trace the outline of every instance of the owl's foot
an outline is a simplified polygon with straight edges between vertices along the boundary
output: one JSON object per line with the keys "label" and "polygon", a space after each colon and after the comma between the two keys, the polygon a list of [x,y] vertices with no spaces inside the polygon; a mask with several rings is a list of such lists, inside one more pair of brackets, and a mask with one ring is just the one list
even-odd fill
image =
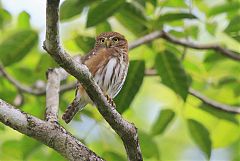
{"label": "owl's foot", "polygon": [[107,99],[108,103],[112,106],[116,108],[116,105],[111,97],[107,94],[105,96]]}

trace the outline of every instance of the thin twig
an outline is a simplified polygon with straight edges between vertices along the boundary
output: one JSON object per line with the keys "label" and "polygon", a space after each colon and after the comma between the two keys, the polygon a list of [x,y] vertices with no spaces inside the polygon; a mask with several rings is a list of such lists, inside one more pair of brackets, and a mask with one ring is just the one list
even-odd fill
{"label": "thin twig", "polygon": [[140,38],[139,38],[131,43],[129,45],[129,50],[133,49],[144,44],[146,44],[156,39],[161,38],[163,33],[160,31],[155,31],[153,32],[148,34]]}
{"label": "thin twig", "polygon": [[[29,86],[25,85],[21,83],[17,80],[14,78],[9,74],[7,72],[1,64],[0,66],[0,70],[1,76],[5,77],[6,79],[18,89],[19,93],[26,93],[38,96],[42,96],[46,94],[46,87],[44,88],[33,88]],[[76,81],[75,83],[65,84],[61,85],[60,88],[60,93],[63,93],[70,90],[74,89],[76,86]],[[57,68],[55,69],[60,69],[62,70],[60,76],[64,77],[60,79],[62,79],[62,80],[67,77],[68,73],[66,72],[61,68]]]}
{"label": "thin twig", "polygon": [[24,96],[22,91],[18,90],[19,91],[15,98],[14,97],[13,105],[18,107],[24,104]]}
{"label": "thin twig", "polygon": [[146,69],[145,72],[145,76],[158,76],[158,75],[155,69]]}
{"label": "thin twig", "polygon": [[148,43],[156,39],[161,38],[166,40],[172,43],[187,47],[200,50],[213,50],[220,54],[237,61],[240,61],[240,53],[238,53],[236,52],[220,46],[221,45],[213,44],[208,44],[204,45],[196,44],[192,42],[183,40],[180,40],[172,36],[166,32],[164,31],[155,31],[140,38],[136,40],[132,43],[129,45],[129,49],[132,49],[144,44]]}
{"label": "thin twig", "polygon": [[229,113],[240,114],[240,108],[239,106],[235,107],[236,106],[231,106],[224,104],[220,103],[210,99],[199,92],[191,88],[189,89],[189,93],[195,97],[196,97],[206,104],[217,109],[224,111]]}
{"label": "thin twig", "polygon": [[33,94],[34,95],[38,95],[42,93],[44,91],[42,91],[38,89],[34,89],[25,85],[23,85],[23,84],[19,82],[7,73],[2,65],[0,65],[0,74],[1,72],[3,77],[4,77],[11,83],[19,90],[25,93]]}
{"label": "thin twig", "polygon": [[[190,88],[188,92],[195,97],[199,99],[204,103],[208,105],[211,105],[209,106],[226,112],[240,114],[240,107],[238,106],[231,106],[224,104],[220,103],[209,98],[205,96],[198,91],[191,88]],[[149,69],[145,71],[145,75],[148,76],[156,76],[158,75],[156,71],[157,70],[151,69]]]}

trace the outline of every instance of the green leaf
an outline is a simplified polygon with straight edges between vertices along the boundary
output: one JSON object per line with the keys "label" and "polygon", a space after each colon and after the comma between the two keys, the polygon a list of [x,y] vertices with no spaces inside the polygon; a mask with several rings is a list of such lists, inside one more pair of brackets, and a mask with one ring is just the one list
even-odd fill
{"label": "green leaf", "polygon": [[91,7],[88,14],[87,23],[87,27],[91,27],[105,20],[109,17],[111,16],[119,9],[125,4],[125,0],[116,0],[118,1],[112,0],[106,0],[102,2],[101,2],[97,5],[92,8]]}
{"label": "green leaf", "polygon": [[96,34],[98,35],[104,32],[108,32],[113,30],[112,29],[110,23],[107,21],[105,21],[101,23],[96,26]]}
{"label": "green leaf", "polygon": [[188,119],[188,125],[189,131],[191,135],[192,138],[197,145],[206,156],[209,160],[210,159],[211,153],[211,148],[212,146],[209,133],[208,131],[203,125],[196,121],[191,119]]}
{"label": "green leaf", "polygon": [[224,59],[226,58],[222,55],[214,51],[208,51],[206,54],[205,59],[204,57],[204,62],[207,63],[209,63],[209,65],[213,65],[220,61],[226,60]]}
{"label": "green leaf", "polygon": [[232,38],[239,42],[240,42],[240,34],[238,35],[232,35]]}
{"label": "green leaf", "polygon": [[162,23],[166,22],[170,22],[184,19],[196,19],[198,18],[194,15],[190,13],[165,13],[167,14],[160,15],[157,21],[157,22]]}
{"label": "green leaf", "polygon": [[236,15],[230,22],[224,31],[227,33],[236,32],[240,31],[240,25],[239,21],[240,19],[240,15]]}
{"label": "green leaf", "polygon": [[218,80],[217,87],[215,88],[222,88],[222,87],[226,88],[233,89],[234,93],[236,96],[240,95],[240,91],[239,80],[236,75],[232,74],[231,76],[229,75],[227,75],[223,77]]}
{"label": "green leaf", "polygon": [[30,99],[27,101],[29,102],[24,104],[20,107],[22,107],[21,109],[25,112],[30,113],[34,116],[41,118],[44,115],[45,111],[43,108],[33,108],[35,107],[39,107],[45,103],[45,101],[44,97],[39,97],[34,99]]}
{"label": "green leaf", "polygon": [[34,151],[39,148],[42,144],[35,140],[29,137],[25,136],[20,140],[11,140],[4,142],[2,146],[2,150],[4,154],[2,159],[5,160],[27,160],[27,159],[32,153]]}
{"label": "green leaf", "polygon": [[130,62],[128,73],[126,80],[120,92],[115,99],[115,104],[116,102],[118,112],[122,113],[127,109],[128,109],[135,96],[140,88],[143,81],[145,68],[145,62],[143,61],[139,61],[135,60]]}
{"label": "green leaf", "polygon": [[185,31],[187,34],[188,35],[195,39],[197,39],[198,38],[199,28],[198,26],[190,26],[186,28]]}
{"label": "green leaf", "polygon": [[0,93],[1,99],[5,100],[6,101],[11,103],[15,98],[17,96],[18,92],[16,89],[8,80],[4,79],[0,79]]}
{"label": "green leaf", "polygon": [[11,21],[11,14],[6,10],[2,8],[0,8],[0,29],[2,29],[5,25]]}
{"label": "green leaf", "polygon": [[[146,5],[146,0],[136,0],[135,2],[142,6],[143,7],[147,6]],[[131,2],[134,3],[134,2],[135,1]]]}
{"label": "green leaf", "polygon": [[103,153],[103,158],[106,160],[121,161],[126,161],[126,159],[121,155],[117,153],[109,151],[110,152],[107,152]]}
{"label": "green leaf", "polygon": [[42,53],[44,54],[41,54],[41,57],[38,62],[34,71],[34,73],[35,71],[37,75],[41,77],[44,77],[46,72],[49,68],[54,68],[58,66],[56,62],[52,59],[50,55],[46,53]]}
{"label": "green leaf", "polygon": [[148,0],[153,6],[157,7],[157,0]]}
{"label": "green leaf", "polygon": [[184,32],[182,31],[173,30],[169,30],[171,31],[167,32],[175,37],[180,38],[184,38],[188,35]]}
{"label": "green leaf", "polygon": [[139,136],[139,140],[141,147],[141,148],[144,158],[151,158],[153,157],[157,159],[158,161],[160,158],[158,147],[155,141],[154,141],[152,136],[144,132],[139,130],[138,132]]}
{"label": "green leaf", "polygon": [[223,4],[215,6],[209,10],[208,14],[207,14],[210,18],[210,16],[214,16],[218,14],[225,13],[223,12],[228,12],[232,11],[239,10],[240,6],[240,2],[234,1],[232,2],[227,2]]}
{"label": "green leaf", "polygon": [[38,40],[38,36],[36,32],[31,30],[21,30],[23,31],[18,31],[18,32],[12,35],[5,40],[4,39],[0,45],[0,61],[6,66],[10,65],[19,61],[25,57],[31,50],[34,47]]}
{"label": "green leaf", "polygon": [[78,47],[82,49],[84,53],[85,51],[86,55],[94,46],[95,42],[95,39],[91,37],[79,35],[75,38],[75,41]]}
{"label": "green leaf", "polygon": [[120,23],[130,31],[136,35],[143,35],[147,30],[146,23],[147,25],[147,20],[145,15],[144,14],[145,12],[139,7],[133,3],[126,3],[115,17]]}
{"label": "green leaf", "polygon": [[213,108],[208,105],[203,104],[199,107],[201,107],[201,109],[220,119],[226,120],[233,123],[237,125],[239,125],[239,122],[237,118],[236,114],[229,113],[219,110],[215,108]]}
{"label": "green leaf", "polygon": [[170,124],[173,119],[175,115],[174,111],[173,111],[170,109],[165,109],[161,110],[161,111],[157,119],[153,125],[152,128],[152,134],[155,135],[162,134],[165,130],[169,124]]}
{"label": "green leaf", "polygon": [[[32,84],[36,82],[39,77],[37,77],[37,74],[40,74],[38,73],[34,74],[34,76],[32,73],[36,72],[32,69],[26,66],[20,67],[17,66],[16,68],[15,66],[9,69],[9,74],[15,78],[17,80],[23,83],[30,84]],[[45,77],[45,73],[43,76]]]}
{"label": "green leaf", "polygon": [[64,1],[60,7],[60,19],[61,21],[65,21],[75,16],[80,14],[84,8],[85,7],[89,6],[92,3],[98,0],[67,0],[65,1]]}
{"label": "green leaf", "polygon": [[1,150],[3,155],[1,157],[2,160],[21,160],[22,156],[22,153],[21,148],[22,148],[20,144],[19,145],[17,140],[7,140],[9,141],[5,141],[1,146]]}
{"label": "green leaf", "polygon": [[0,124],[0,131],[3,131],[5,129],[5,125],[1,123]]}
{"label": "green leaf", "polygon": [[161,78],[161,82],[173,90],[179,95],[181,96],[183,100],[186,100],[186,98],[188,94],[189,82],[188,77],[183,68],[181,63],[178,59],[173,53],[169,51],[165,51],[165,52],[157,54],[155,66],[157,70],[157,71]]}
{"label": "green leaf", "polygon": [[18,28],[21,29],[30,29],[31,28],[30,21],[30,16],[26,11],[22,11],[18,16]]}
{"label": "green leaf", "polygon": [[218,81],[217,85],[220,87],[225,85],[238,84],[238,79],[236,77],[232,76],[227,76],[220,78]]}
{"label": "green leaf", "polygon": [[23,154],[23,160],[26,160],[32,153],[32,152],[41,147],[42,144],[39,142],[29,137],[25,136],[17,143],[20,144],[22,148],[21,149],[21,150]]}
{"label": "green leaf", "polygon": [[147,21],[146,14],[145,16],[144,8],[143,8],[135,3],[126,3],[122,9],[121,9],[120,13],[123,13],[121,14],[126,13],[123,15],[129,15],[126,17],[128,17],[138,23],[144,25],[146,25]]}
{"label": "green leaf", "polygon": [[171,7],[184,8],[188,8],[189,7],[185,2],[184,0],[164,0],[159,2],[160,4],[159,5],[163,7]]}
{"label": "green leaf", "polygon": [[51,155],[45,160],[52,161],[66,161],[66,160],[61,154],[56,152],[57,151],[52,151]]}
{"label": "green leaf", "polygon": [[206,23],[205,26],[206,24],[206,28],[209,33],[214,36],[215,34],[216,29],[217,27],[217,23]]}

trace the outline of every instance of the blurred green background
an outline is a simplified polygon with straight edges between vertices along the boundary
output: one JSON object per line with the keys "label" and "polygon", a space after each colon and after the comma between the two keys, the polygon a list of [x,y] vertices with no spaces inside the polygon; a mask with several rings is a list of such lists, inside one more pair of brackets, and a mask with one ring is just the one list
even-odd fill
{"label": "blurred green background", "polygon": [[[128,120],[132,122],[138,127],[141,147],[145,161],[240,161],[240,140],[239,115],[229,113],[210,107],[188,93],[190,87],[200,92],[211,99],[227,105],[240,106],[240,66],[238,61],[230,59],[212,50],[196,50],[174,44],[162,39],[157,39],[146,45],[143,45],[130,51],[129,56],[131,61],[127,80],[122,90],[115,100],[119,111]],[[95,35],[105,31],[116,31],[121,33],[131,42],[151,32],[163,29],[171,35],[178,39],[183,39],[200,44],[218,44],[236,52],[240,52],[240,0],[219,0],[215,1],[205,0],[66,0],[61,2],[60,19],[60,33],[63,46],[72,55],[87,53],[93,47]],[[26,0],[0,0],[0,60],[9,74],[15,79],[25,85],[33,87],[44,87],[46,82],[45,73],[47,69],[57,66],[51,58],[41,47],[45,34],[45,1],[41,0],[30,1]],[[120,139],[101,116],[95,107],[89,105],[79,113],[68,126],[60,119],[61,124],[91,149],[107,160],[118,161],[126,160],[125,150]],[[48,147],[7,127],[0,123],[0,160],[7,161],[18,161],[22,160],[33,161],[60,161],[65,159]],[[44,118],[45,104],[45,96],[37,96],[21,92],[5,78],[0,75],[0,98],[16,106],[22,110],[40,118]],[[74,97],[74,89],[60,95],[60,108],[59,115],[60,117],[68,104]],[[152,76],[143,74],[150,69],[156,69],[157,73]],[[74,77],[70,77],[61,84],[68,84],[75,81]]]}

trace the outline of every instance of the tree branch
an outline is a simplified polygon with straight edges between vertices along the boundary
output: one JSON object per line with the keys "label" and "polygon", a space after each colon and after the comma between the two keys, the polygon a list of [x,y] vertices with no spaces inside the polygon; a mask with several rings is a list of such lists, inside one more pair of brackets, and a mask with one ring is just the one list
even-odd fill
{"label": "tree branch", "polygon": [[64,156],[69,160],[80,161],[103,161],[103,159],[98,156],[64,129],[64,128],[57,124],[49,123],[51,122],[46,122],[35,117],[25,113],[17,109],[0,99],[0,121],[6,125],[28,136],[36,139],[50,147],[54,149]]}
{"label": "tree branch", "polygon": [[12,84],[20,91],[23,92],[35,95],[39,95],[43,93],[43,91],[41,91],[38,89],[34,89],[24,85],[19,82],[7,73],[2,65],[0,63],[0,73],[2,73],[2,77],[3,76]]}
{"label": "tree branch", "polygon": [[[179,40],[175,38],[167,33],[163,31],[155,31],[140,38],[130,43],[129,48],[130,50],[159,38],[162,38],[170,42],[187,47],[188,47],[201,50],[206,50],[208,49],[218,51],[222,54],[235,60],[240,60],[240,55],[238,55],[239,53],[224,48],[218,45],[197,45],[191,42],[187,41]],[[0,71],[4,77],[18,89],[23,92],[39,96],[44,95],[45,95],[46,91],[45,89],[35,89],[22,84],[9,75],[4,69],[3,66],[0,65]],[[69,88],[72,89],[76,86],[73,84],[70,85],[64,85],[60,87],[60,93],[67,91],[68,91]],[[74,56],[73,58],[77,61],[79,61],[79,56]]]}
{"label": "tree branch", "polygon": [[191,88],[189,89],[189,93],[195,97],[196,97],[206,104],[217,109],[224,111],[229,113],[240,114],[240,107],[236,107],[223,104],[220,103],[210,99],[199,92]]}
{"label": "tree branch", "polygon": [[[45,90],[34,89],[23,85],[7,74],[3,67],[0,66],[0,71],[5,78],[9,80],[19,91],[29,93],[35,95],[40,95],[47,94],[46,98],[47,98],[46,120],[51,120],[50,122],[46,122],[15,109],[0,99],[0,121],[9,126],[27,135],[39,140],[45,144],[53,148],[70,160],[103,160],[82,144],[75,138],[66,132],[60,125],[51,122],[57,122],[57,117],[59,98],[58,92],[63,92],[74,88],[74,84],[67,85],[60,88],[61,74],[58,73],[57,69],[49,72],[48,79],[47,89]],[[80,81],[90,97],[94,102],[96,104],[99,111],[105,119],[121,138],[124,144],[128,157],[129,161],[142,161],[142,156],[138,140],[137,131],[136,127],[122,118],[120,114],[110,105],[108,103],[102,92],[98,86],[93,80],[91,75],[86,67],[69,56],[62,48],[60,44],[58,25],[58,12],[59,0],[47,0],[47,22],[46,39],[43,48],[54,58],[56,62],[68,72]],[[240,61],[240,56],[238,53],[222,47],[218,45],[198,45],[191,42],[177,39],[163,31],[156,31],[138,39],[129,45],[129,49],[135,48],[141,45],[152,41],[158,38],[162,38],[172,43],[191,48],[200,50],[204,50],[208,49],[213,50],[234,60]],[[232,106],[224,105],[209,99],[193,89],[189,89],[189,93],[203,101],[205,103],[213,107],[232,113],[240,113],[239,107],[235,109]],[[145,74],[151,76],[155,75],[153,70],[149,71]]]}
{"label": "tree branch", "polygon": [[58,118],[58,114],[59,100],[60,80],[60,76],[58,72],[57,68],[53,69],[49,69],[47,73],[47,78],[48,80],[46,88],[46,109],[45,120],[52,122],[57,122]]}
{"label": "tree branch", "polygon": [[53,69],[49,69],[47,73],[47,80],[48,78],[46,89],[46,112],[45,119],[50,122],[57,122],[58,120],[58,113],[59,101],[60,83],[63,79],[66,79],[67,73],[63,68],[55,68]]}
{"label": "tree branch", "polygon": [[[41,88],[38,87],[34,88],[27,86],[21,83],[15,79],[10,75],[7,72],[1,64],[0,65],[0,74],[4,77],[13,85],[19,90],[19,96],[20,94],[23,98],[22,93],[26,93],[38,96],[42,96],[46,94],[46,87],[44,88],[41,87]],[[76,81],[75,83],[65,84],[60,86],[60,88],[59,92],[62,93],[63,93],[70,90],[74,89],[76,86]],[[65,79],[69,74],[64,70],[61,68],[54,68],[58,70],[62,69],[61,70],[60,76],[63,78],[61,80]],[[77,56],[76,58],[75,56],[74,59],[78,60]],[[42,79],[41,81],[43,81]]]}
{"label": "tree branch", "polygon": [[[230,113],[240,114],[240,107],[238,106],[231,106],[224,104],[220,103],[209,98],[205,96],[196,90],[195,90],[191,88],[190,88],[188,92],[190,94],[199,99],[204,103],[210,106],[211,107],[224,111]],[[157,71],[153,69],[149,69],[145,71],[145,75],[148,76],[158,76],[157,72],[155,72]]]}
{"label": "tree branch", "polygon": [[[240,107],[236,106],[231,106],[224,104],[220,103],[209,98],[205,96],[198,91],[191,88],[190,87],[189,94],[190,94],[204,102],[204,103],[209,105],[214,108],[227,112],[231,113],[235,113],[239,114],[240,112]],[[71,83],[73,84],[68,84],[61,87],[60,92],[61,93],[63,93],[67,91],[75,89],[76,83]],[[156,69],[148,69],[145,71],[145,75],[148,76],[158,76],[155,70]]]}
{"label": "tree branch", "polygon": [[172,43],[186,47],[187,47],[200,50],[213,50],[227,57],[237,61],[240,61],[240,53],[235,52],[228,49],[215,44],[207,45],[209,44],[203,45],[199,45],[189,41],[180,40],[168,34],[167,32],[163,31],[155,31],[140,38],[136,40],[132,43],[129,45],[129,49],[132,49],[144,44],[148,43],[156,39],[161,38],[166,40]]}
{"label": "tree branch", "polygon": [[69,73],[79,80],[91,99],[93,100],[97,107],[97,108],[103,117],[121,138],[124,144],[128,157],[130,161],[142,161],[142,156],[138,139],[137,131],[136,127],[132,124],[123,119],[121,115],[118,113],[114,107],[110,105],[99,87],[94,81],[87,67],[71,58],[71,56],[64,51],[60,45],[59,33],[58,29],[59,15],[58,16],[59,10],[59,0],[47,0],[47,16],[46,39],[43,46],[46,51],[53,57],[55,61]]}

